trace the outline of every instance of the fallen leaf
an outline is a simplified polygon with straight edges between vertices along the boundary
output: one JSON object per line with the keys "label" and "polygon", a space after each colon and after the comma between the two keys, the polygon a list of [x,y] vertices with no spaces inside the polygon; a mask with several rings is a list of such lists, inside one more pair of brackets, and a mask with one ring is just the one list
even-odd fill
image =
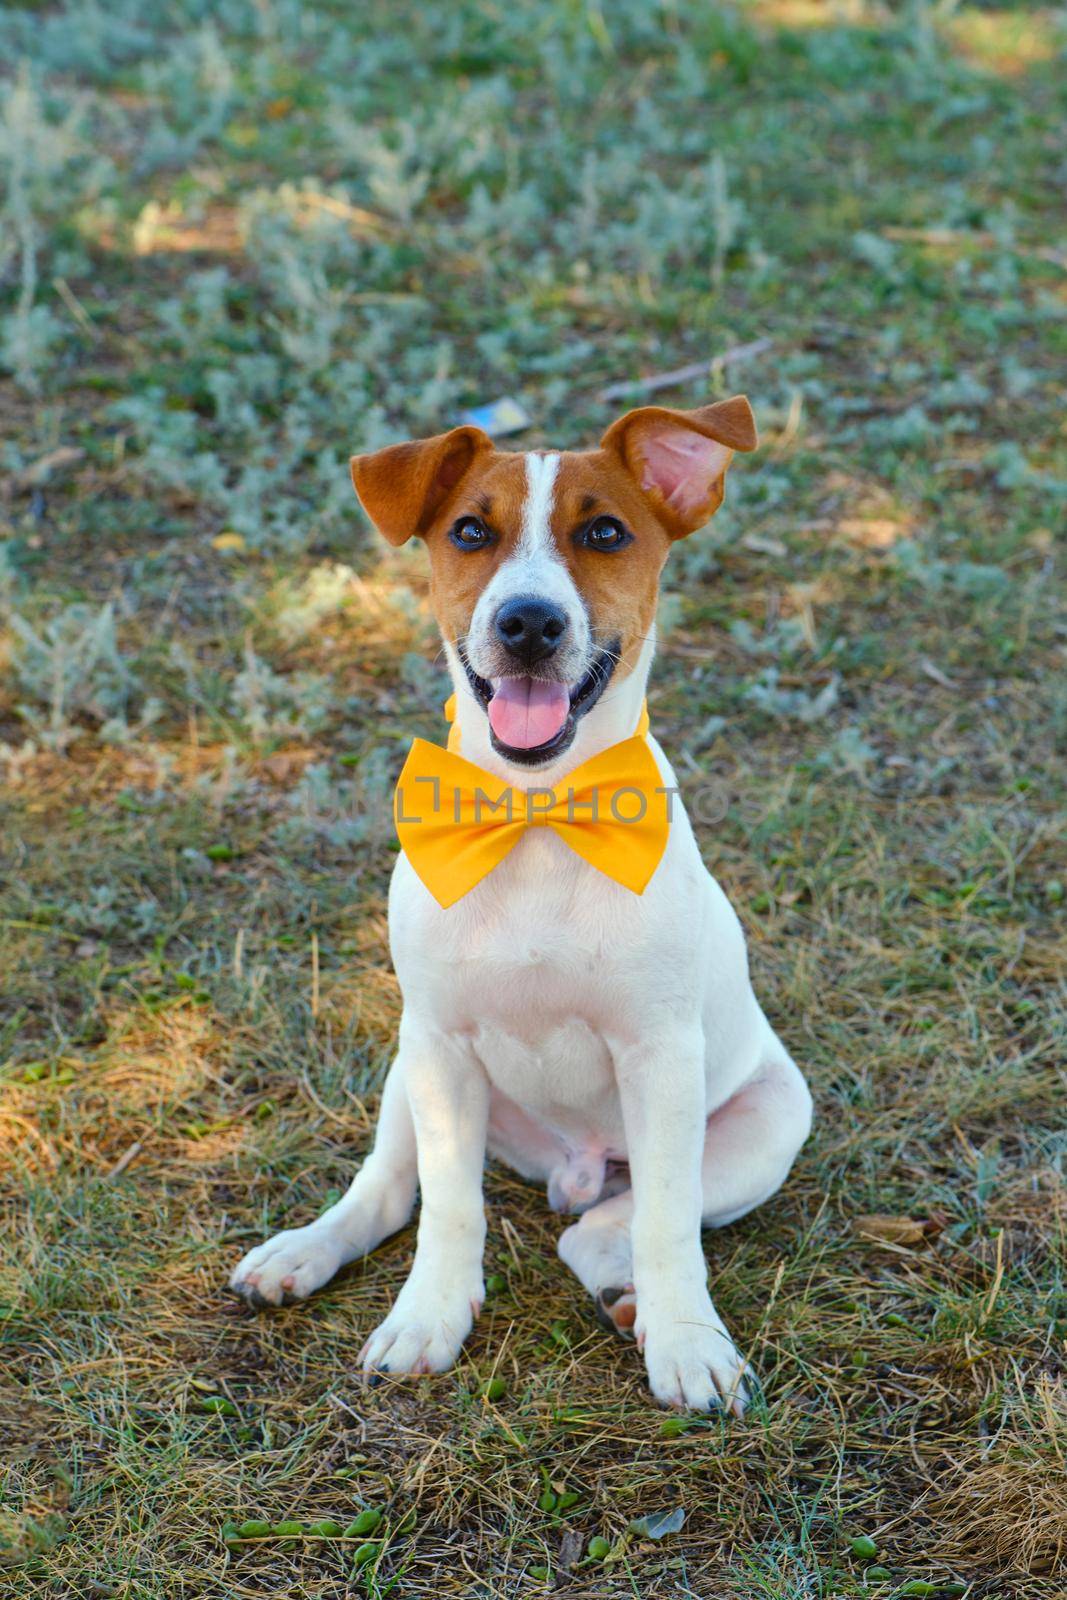
{"label": "fallen leaf", "polygon": [[856,1231],[864,1237],[879,1242],[905,1246],[923,1243],[941,1232],[944,1225],[940,1219],[932,1217],[917,1219],[887,1214],[872,1214],[855,1218],[853,1224]]}
{"label": "fallen leaf", "polygon": [[581,1555],[583,1544],[582,1535],[571,1528],[564,1532],[561,1541],[559,1555],[557,1561],[557,1570],[561,1573],[567,1574]]}
{"label": "fallen leaf", "polygon": [[685,1521],[685,1510],[678,1506],[674,1510],[647,1515],[633,1520],[627,1525],[630,1533],[657,1541],[668,1535],[680,1531]]}

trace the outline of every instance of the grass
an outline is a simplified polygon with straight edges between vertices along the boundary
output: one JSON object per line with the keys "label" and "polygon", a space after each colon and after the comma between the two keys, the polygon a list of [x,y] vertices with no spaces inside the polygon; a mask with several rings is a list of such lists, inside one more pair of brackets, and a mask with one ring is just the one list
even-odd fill
{"label": "grass", "polygon": [[[1066,494],[1063,20],[1043,6],[639,3],[415,6],[116,4],[4,11],[0,57],[12,65],[0,128],[4,486],[0,500],[0,987],[0,1554],[3,1592],[20,1596],[511,1595],[818,1597],[953,1592],[1000,1599],[1061,1594],[1066,1537],[1062,1290],[1064,635],[1055,568]],[[414,1239],[408,1229],[304,1306],[256,1318],[221,1289],[248,1244],[324,1208],[366,1147],[399,1010],[385,942],[389,788],[412,733],[438,734],[443,692],[419,551],[385,551],[359,519],[344,465],[350,450],[448,425],[465,406],[515,393],[535,418],[520,444],[588,442],[612,417],[598,391],[766,337],[770,348],[660,396],[680,406],[742,388],[754,399],[765,446],[735,471],[723,516],[673,557],[652,699],[655,727],[706,814],[701,844],[747,927],[759,994],[815,1088],[818,1126],[785,1189],[764,1209],[706,1241],[718,1306],[762,1373],[766,1401],[743,1423],[669,1422],[648,1402],[637,1355],[610,1343],[560,1264],[544,1198],[499,1169],[488,1173],[490,1302],[454,1374],[362,1391],[356,1352],[402,1282]],[[365,1506],[384,1513],[367,1565],[333,1537],[223,1543],[226,1521],[351,1519]],[[681,1505],[685,1525],[657,1542],[628,1524]]]}

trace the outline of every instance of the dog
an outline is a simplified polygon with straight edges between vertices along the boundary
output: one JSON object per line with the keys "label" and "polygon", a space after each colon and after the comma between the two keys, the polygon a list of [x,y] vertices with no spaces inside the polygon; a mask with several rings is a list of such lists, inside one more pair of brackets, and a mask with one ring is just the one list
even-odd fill
{"label": "dog", "polygon": [[[353,485],[368,517],[392,545],[419,536],[430,552],[431,596],[454,689],[454,730],[463,759],[519,796],[556,790],[581,766],[632,739],[650,754],[672,807],[659,860],[640,894],[582,857],[554,827],[521,826],[502,860],[445,909],[403,852],[397,858],[388,899],[391,952],[404,1001],[396,1055],[384,1086],[374,1145],[344,1197],[310,1225],[282,1232],[245,1255],[230,1282],[256,1308],[304,1298],[407,1223],[422,1192],[414,1265],[390,1312],[360,1354],[365,1375],[435,1373],[452,1366],[482,1306],[485,1227],[482,1176],[486,1152],[547,1189],[552,1206],[577,1216],[559,1238],[558,1253],[592,1298],[601,1321],[639,1345],[655,1400],[685,1410],[743,1412],[754,1381],[710,1297],[701,1232],[739,1219],[778,1191],[809,1131],[813,1109],[808,1086],[753,995],[742,928],[720,887],[704,866],[667,759],[653,737],[640,737],[661,570],[673,543],[703,526],[719,507],[732,455],[758,446],[750,403],[742,395],[688,411],[646,406],[616,419],[593,451],[506,453],[474,425],[352,458]],[[611,847],[627,858],[626,829]]]}

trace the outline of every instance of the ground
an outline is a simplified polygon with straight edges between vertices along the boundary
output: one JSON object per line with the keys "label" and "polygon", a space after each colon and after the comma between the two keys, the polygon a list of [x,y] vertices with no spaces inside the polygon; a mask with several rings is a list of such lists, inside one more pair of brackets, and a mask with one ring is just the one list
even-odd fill
{"label": "ground", "polygon": [[[1052,9],[852,0],[388,5],[116,0],[2,13],[0,342],[4,477],[0,495],[0,1189],[0,1557],[11,1596],[630,1595],[777,1597],[1062,1595],[1067,1531],[1061,1282],[1064,1007],[1064,632],[1054,569],[1067,496],[1064,29]],[[487,1174],[489,1302],[453,1374],[361,1389],[356,1352],[402,1282],[414,1242],[409,1228],[306,1304],[258,1317],[223,1293],[228,1271],[250,1243],[329,1204],[366,1147],[399,1013],[385,938],[390,789],[411,735],[440,736],[443,689],[419,549],[385,550],[362,521],[346,478],[349,452],[453,424],[467,406],[514,395],[532,418],[517,446],[582,444],[647,395],[682,407],[742,389],[754,400],[764,446],[734,467],[723,515],[671,558],[650,714],[697,811],[702,848],[748,929],[757,993],[814,1087],[817,1127],[785,1188],[764,1209],[706,1240],[716,1304],[760,1371],[765,1396],[743,1423],[666,1417],[649,1402],[637,1352],[610,1339],[560,1262],[545,1197],[499,1169]],[[224,1542],[224,1523],[300,1521],[299,1536]],[[307,1531],[380,1509],[373,1541]],[[643,379],[719,355],[709,372],[649,392]],[[630,1522],[680,1507],[684,1525],[657,1540]]]}

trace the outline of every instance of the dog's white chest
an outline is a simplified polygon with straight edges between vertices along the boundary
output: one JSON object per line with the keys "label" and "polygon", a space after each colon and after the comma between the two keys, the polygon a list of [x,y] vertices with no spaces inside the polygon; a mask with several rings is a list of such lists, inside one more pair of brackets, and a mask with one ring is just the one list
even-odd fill
{"label": "dog's white chest", "polygon": [[457,1000],[466,1013],[472,1045],[494,1088],[563,1135],[576,1136],[590,1125],[601,1126],[606,1115],[612,1121],[617,1097],[612,1056],[603,1033],[603,974],[587,928],[576,931],[566,918],[538,917],[527,920],[520,913],[477,962],[461,964]]}
{"label": "dog's white chest", "polygon": [[[614,1008],[611,996],[620,985],[616,941],[623,918],[613,903],[629,895],[577,860],[560,841],[544,834],[526,837],[478,890],[444,915],[429,911],[413,885],[400,891],[394,906],[394,958],[406,994],[416,994],[447,1030],[465,1037],[495,1090],[572,1150],[597,1142],[605,1150],[622,1150],[623,1135],[612,1053],[607,1042]],[[421,905],[406,925],[402,912]]]}
{"label": "dog's white chest", "polygon": [[493,1086],[526,1109],[554,1121],[600,1107],[606,1095],[614,1095],[613,1063],[605,1042],[583,1017],[545,1018],[540,1029],[532,1030],[527,1019],[521,1033],[494,1021],[483,1021],[471,1037],[473,1046]]}

